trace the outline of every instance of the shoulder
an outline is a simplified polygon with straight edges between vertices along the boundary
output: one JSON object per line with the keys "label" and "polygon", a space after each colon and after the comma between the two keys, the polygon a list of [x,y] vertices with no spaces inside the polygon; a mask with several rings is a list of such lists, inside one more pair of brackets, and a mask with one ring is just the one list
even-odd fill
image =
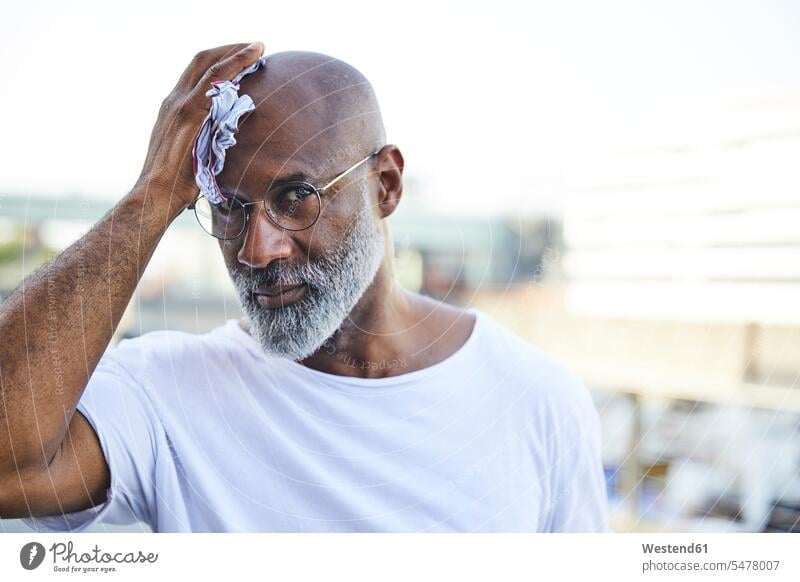
{"label": "shoulder", "polygon": [[195,333],[173,330],[161,330],[148,332],[136,337],[123,339],[115,346],[108,349],[100,363],[121,367],[136,377],[143,376],[150,372],[170,367],[178,369],[197,364],[206,359],[213,359],[215,355],[232,354],[243,349],[245,345],[239,337],[233,327],[238,325],[236,320],[229,320],[224,324],[204,333]]}
{"label": "shoulder", "polygon": [[479,345],[486,358],[486,365],[493,369],[495,373],[505,378],[508,385],[524,388],[529,397],[534,400],[538,412],[550,416],[553,422],[562,421],[569,418],[579,421],[596,415],[590,392],[583,381],[569,366],[538,347],[521,338],[488,314],[478,311],[480,339]]}
{"label": "shoulder", "polygon": [[518,336],[491,316],[481,311],[476,311],[478,315],[479,346],[493,366],[500,366],[515,373],[516,376],[524,376],[551,385],[562,386],[569,391],[581,391],[582,382],[566,364],[540,348]]}

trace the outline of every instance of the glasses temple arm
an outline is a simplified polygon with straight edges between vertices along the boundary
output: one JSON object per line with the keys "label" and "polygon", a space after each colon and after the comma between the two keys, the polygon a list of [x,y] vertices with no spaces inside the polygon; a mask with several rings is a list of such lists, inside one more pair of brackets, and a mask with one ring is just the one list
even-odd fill
{"label": "glasses temple arm", "polygon": [[328,188],[334,184],[341,179],[348,175],[365,162],[377,154],[377,151],[372,153],[368,156],[363,159],[335,178],[319,189],[320,190],[324,190]]}

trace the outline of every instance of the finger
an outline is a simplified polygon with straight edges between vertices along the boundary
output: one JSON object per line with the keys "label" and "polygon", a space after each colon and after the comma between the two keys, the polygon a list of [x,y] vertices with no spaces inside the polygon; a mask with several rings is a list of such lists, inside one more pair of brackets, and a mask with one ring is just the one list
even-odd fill
{"label": "finger", "polygon": [[242,71],[253,64],[263,55],[264,49],[264,45],[258,41],[247,46],[225,58],[218,61],[210,66],[200,80],[195,88],[195,93],[204,96],[213,81],[229,80],[233,78]]}
{"label": "finger", "polygon": [[176,86],[176,90],[184,86],[184,92],[191,91],[197,84],[201,78],[213,64],[249,46],[249,43],[237,43],[217,47],[201,51],[195,55],[190,63],[184,71]]}

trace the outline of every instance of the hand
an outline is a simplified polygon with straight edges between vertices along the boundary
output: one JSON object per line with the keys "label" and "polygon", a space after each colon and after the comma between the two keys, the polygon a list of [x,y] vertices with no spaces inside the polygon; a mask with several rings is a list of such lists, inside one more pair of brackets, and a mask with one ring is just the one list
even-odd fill
{"label": "hand", "polygon": [[183,73],[176,86],[162,104],[159,115],[151,135],[147,156],[136,186],[148,190],[148,196],[166,200],[170,208],[184,209],[197,197],[199,190],[194,179],[191,152],[200,127],[210,108],[210,100],[205,94],[211,87],[211,81],[230,80],[262,56],[265,47],[261,42],[249,44],[244,43],[218,47],[198,53]]}

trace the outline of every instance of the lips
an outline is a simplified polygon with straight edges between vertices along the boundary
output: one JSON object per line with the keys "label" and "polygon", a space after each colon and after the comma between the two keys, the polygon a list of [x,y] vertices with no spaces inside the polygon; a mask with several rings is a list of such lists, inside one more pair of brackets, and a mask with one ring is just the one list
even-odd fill
{"label": "lips", "polygon": [[265,295],[270,297],[277,296],[292,289],[303,286],[303,283],[298,283],[296,284],[281,284],[266,286],[262,286],[256,289],[255,294],[260,295]]}
{"label": "lips", "polygon": [[282,307],[297,302],[305,296],[307,289],[306,284],[302,284],[262,286],[258,288],[253,294],[260,305],[268,309],[273,309]]}

